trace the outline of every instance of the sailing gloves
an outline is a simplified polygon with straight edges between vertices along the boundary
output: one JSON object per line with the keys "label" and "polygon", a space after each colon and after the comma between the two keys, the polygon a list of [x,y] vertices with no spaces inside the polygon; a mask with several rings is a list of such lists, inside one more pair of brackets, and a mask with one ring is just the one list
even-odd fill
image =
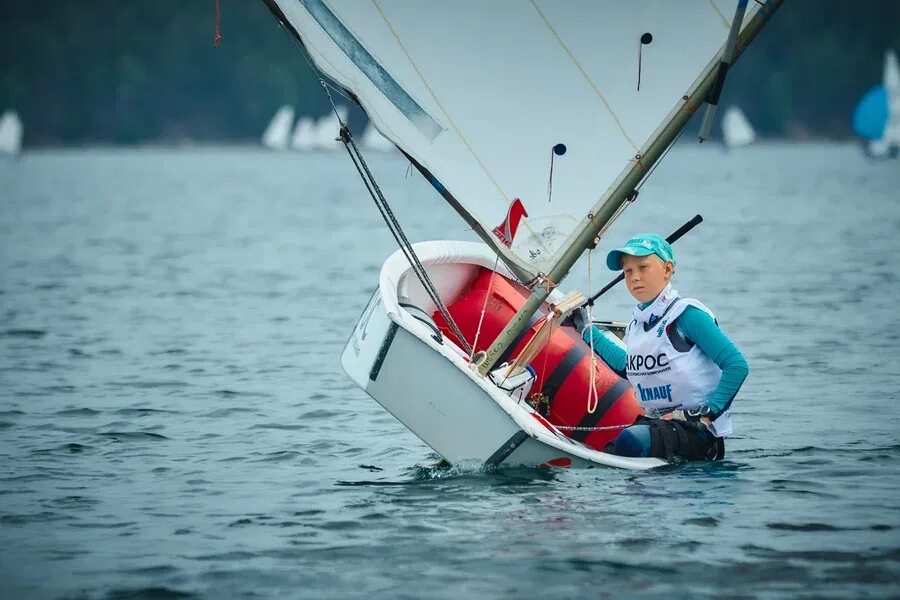
{"label": "sailing gloves", "polygon": [[584,308],[577,308],[570,314],[569,318],[573,327],[580,333],[584,331],[591,323],[591,321],[587,312]]}

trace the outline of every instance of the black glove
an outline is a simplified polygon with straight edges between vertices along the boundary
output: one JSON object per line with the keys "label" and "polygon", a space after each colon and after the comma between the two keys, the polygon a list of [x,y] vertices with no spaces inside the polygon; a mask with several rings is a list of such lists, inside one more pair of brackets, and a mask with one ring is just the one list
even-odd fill
{"label": "black glove", "polygon": [[589,316],[587,312],[584,308],[578,308],[571,313],[570,318],[573,326],[579,333],[584,331],[587,326],[591,324]]}

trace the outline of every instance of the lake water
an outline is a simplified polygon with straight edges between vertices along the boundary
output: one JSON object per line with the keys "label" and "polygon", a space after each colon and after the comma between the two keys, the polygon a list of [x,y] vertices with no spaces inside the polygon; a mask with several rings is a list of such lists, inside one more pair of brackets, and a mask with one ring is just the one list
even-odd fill
{"label": "lake water", "polygon": [[[717,147],[686,145],[673,151],[600,246],[600,256],[638,230],[669,232],[698,212],[706,221],[677,244],[676,288],[708,304],[751,364],[750,376],[734,406],[736,430],[724,461],[648,471],[519,469],[485,472],[441,468],[430,449],[348,381],[339,364],[339,353],[376,283],[380,265],[396,247],[345,155],[274,154],[250,148],[41,151],[0,165],[0,598],[389,597],[393,598],[796,597],[887,597],[900,595],[900,203],[900,163],[868,163],[854,145],[760,145],[728,154]],[[401,157],[372,157],[373,168],[411,240],[476,238]],[[632,303],[621,285],[597,304],[597,317],[625,318]],[[563,285],[588,291],[583,264]],[[591,280],[598,289],[612,274],[598,268]]]}

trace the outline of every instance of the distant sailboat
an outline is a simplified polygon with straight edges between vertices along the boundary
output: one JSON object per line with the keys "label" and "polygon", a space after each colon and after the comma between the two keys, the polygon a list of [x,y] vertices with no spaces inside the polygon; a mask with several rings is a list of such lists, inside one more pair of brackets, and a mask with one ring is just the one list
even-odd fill
{"label": "distant sailboat", "polygon": [[386,138],[376,129],[370,120],[361,138],[361,143],[363,148],[380,152],[388,152],[396,149],[394,144]]}
{"label": "distant sailboat", "polygon": [[895,157],[900,151],[900,70],[896,53],[892,49],[886,52],[882,83],[871,88],[862,97],[855,108],[852,121],[854,132],[864,140],[868,140],[865,146],[868,154],[874,157]]}
{"label": "distant sailboat", "polygon": [[318,120],[315,126],[315,148],[325,150],[336,150],[342,147],[342,143],[337,139],[340,132],[340,122],[346,122],[348,115],[348,111],[346,107],[342,106],[338,106],[337,111],[340,117],[340,121],[333,111]]}
{"label": "distant sailboat", "polygon": [[316,132],[315,123],[312,118],[304,116],[298,119],[295,127],[293,133],[290,146],[293,150],[305,151],[313,149],[316,144]]}
{"label": "distant sailboat", "polygon": [[17,156],[21,151],[23,132],[23,127],[22,122],[15,111],[5,111],[0,119],[0,154],[12,156]]}
{"label": "distant sailboat", "polygon": [[729,149],[733,149],[751,144],[756,140],[756,134],[753,128],[741,109],[735,106],[731,106],[726,110],[722,120],[722,128],[724,143]]}
{"label": "distant sailboat", "polygon": [[262,136],[262,142],[264,146],[274,150],[283,150],[287,149],[291,138],[292,127],[294,116],[294,110],[292,106],[284,105],[276,112]]}

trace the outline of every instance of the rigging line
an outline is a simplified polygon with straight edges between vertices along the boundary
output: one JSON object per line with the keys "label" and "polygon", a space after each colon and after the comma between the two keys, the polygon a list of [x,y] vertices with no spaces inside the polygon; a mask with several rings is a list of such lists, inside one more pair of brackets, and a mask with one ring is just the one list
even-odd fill
{"label": "rigging line", "polygon": [[497,252],[495,261],[489,281],[484,303],[483,304],[479,320],[472,346],[472,353],[470,356],[470,361],[473,359],[475,350],[480,334],[484,316],[485,316],[487,304],[490,297],[493,281],[499,261],[500,256],[499,252]]}
{"label": "rigging line", "polygon": [[[320,84],[324,87],[329,88],[346,99],[352,104],[359,104],[358,100],[348,95],[345,90],[330,83],[325,79],[326,75],[319,69],[310,58],[309,54],[304,44],[288,31],[288,30],[279,19],[279,26],[299,51],[301,55],[314,73],[319,79]],[[332,109],[336,111],[332,101]]]}
{"label": "rigging line", "polygon": [[[317,75],[329,102],[341,125],[341,133],[346,133],[345,147],[384,220],[423,287],[440,312],[466,352],[471,352],[468,344],[449,312],[443,304],[440,297],[390,208],[382,193],[357,147],[345,123],[341,120],[328,87],[334,89],[343,96],[347,97],[344,93],[326,82],[323,75],[311,60],[305,47],[299,39],[289,35],[293,43],[299,47],[301,53],[313,72]],[[360,167],[350,148],[351,144],[358,157],[362,167]],[[371,184],[363,174],[363,169],[371,180]],[[283,30],[289,34],[283,23],[279,22]]]}
{"label": "rigging line", "polygon": [[342,129],[342,140],[354,165],[358,171],[388,227],[423,287],[440,312],[466,352],[471,354],[471,350],[461,331],[444,305],[420,261],[386,201],[353,140],[345,125]]}
{"label": "rigging line", "polygon": [[599,88],[590,77],[580,63],[541,10],[537,5],[535,0],[531,0],[531,3],[534,7],[547,27],[552,33],[587,82],[601,100],[619,128],[622,134],[635,151],[638,152],[638,147],[625,130],[624,126]]}
{"label": "rigging line", "polygon": [[511,201],[500,185],[475,151],[440,101],[415,62],[400,39],[399,35],[392,25],[383,11],[377,0],[370,0],[378,11],[387,26],[390,30],[395,40],[427,90],[444,115],[451,127],[472,155],[475,160],[493,184],[501,196],[507,204]]}
{"label": "rigging line", "polygon": [[[594,336],[593,317],[593,302],[589,302],[588,307],[588,317],[586,326],[589,330],[590,348],[590,374],[591,380],[589,389],[586,409],[588,414],[594,414],[599,404],[599,395],[597,391],[596,380],[596,354],[593,343]],[[592,254],[594,247],[588,248],[587,269],[587,280],[589,293],[593,289],[591,281],[592,267]],[[583,330],[581,333],[583,338]]]}
{"label": "rigging line", "polygon": [[[466,352],[472,354],[471,349],[461,331],[445,306],[422,264],[392,211],[360,152],[347,126],[342,123],[341,136],[350,157],[387,225],[426,292],[440,312]],[[333,102],[329,94],[329,101]]]}
{"label": "rigging line", "polygon": [[713,0],[707,0],[710,5],[719,16],[727,30],[731,27],[730,23],[724,15],[719,9],[716,5]]}
{"label": "rigging line", "polygon": [[218,48],[222,40],[220,24],[221,9],[220,8],[220,0],[215,0],[215,23],[214,46]]}
{"label": "rigging line", "polygon": [[608,426],[591,427],[581,426],[566,426],[549,423],[555,428],[562,431],[602,431],[622,429],[630,427],[632,424],[624,424]]}
{"label": "rigging line", "polygon": [[[471,349],[462,333],[452,317],[448,312],[434,286],[396,219],[374,180],[366,181],[363,170],[371,177],[363,159],[351,137],[348,137],[350,144],[345,144],[353,162],[370,191],[388,227],[404,254],[417,277],[422,284],[424,289],[440,312],[466,352],[471,354]],[[376,198],[376,194],[381,197],[380,203]],[[354,150],[349,149],[351,143]]]}

